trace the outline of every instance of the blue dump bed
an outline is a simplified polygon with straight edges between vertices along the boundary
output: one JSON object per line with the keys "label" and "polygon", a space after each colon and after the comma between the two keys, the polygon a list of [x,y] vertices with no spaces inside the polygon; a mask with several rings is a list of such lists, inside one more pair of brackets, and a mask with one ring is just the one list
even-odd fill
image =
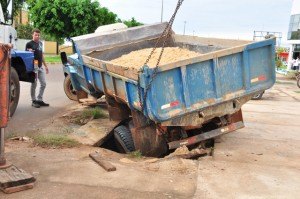
{"label": "blue dump bed", "polygon": [[[157,74],[148,93],[143,114],[154,122],[169,126],[199,126],[207,120],[236,112],[254,95],[271,87],[275,82],[275,39],[273,38],[257,42],[201,38],[193,36],[173,35],[168,42],[168,46],[177,46],[201,53],[198,57],[160,66]],[[145,27],[124,30],[105,34],[82,38],[75,38],[79,60],[83,63],[82,67],[75,72],[82,73],[89,87],[98,92],[102,92],[126,104],[132,109],[141,110],[138,94],[138,75],[140,75],[141,93],[145,92],[145,87],[149,82],[154,69],[147,66],[141,66],[143,72],[139,73],[136,69],[114,65],[109,61],[131,51],[153,46],[163,29],[165,24],[159,24]],[[92,45],[87,43],[92,40]],[[147,31],[142,29],[146,27]]]}

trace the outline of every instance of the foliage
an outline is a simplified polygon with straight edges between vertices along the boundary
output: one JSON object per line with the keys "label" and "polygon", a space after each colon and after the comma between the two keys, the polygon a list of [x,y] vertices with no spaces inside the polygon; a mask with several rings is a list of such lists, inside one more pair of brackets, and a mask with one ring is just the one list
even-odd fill
{"label": "foliage", "polygon": [[89,108],[82,110],[84,111],[75,116],[74,117],[71,122],[79,125],[83,125],[90,121],[90,120],[95,119],[103,118],[107,118],[107,116],[104,111],[100,108],[98,107],[94,107],[96,108]]}
{"label": "foliage", "polygon": [[130,152],[129,156],[132,158],[136,158],[139,159],[143,157],[141,152],[138,150],[136,151]]}
{"label": "foliage", "polygon": [[282,62],[279,58],[276,62],[276,67],[279,68],[284,64]]}
{"label": "foliage", "polygon": [[122,22],[129,27],[133,27],[137,26],[144,25],[144,24],[137,21],[136,20],[133,16],[131,19],[131,20],[126,21],[126,20]]}
{"label": "foliage", "polygon": [[29,7],[30,15],[30,19],[33,23],[35,27],[39,28],[42,32],[55,38],[58,42],[62,42],[63,38],[76,36],[89,33],[94,32],[98,26],[103,25],[114,23],[117,21],[117,15],[111,12],[105,7],[100,7],[99,1],[85,0],[78,1],[72,0],[28,0],[27,2]]}
{"label": "foliage", "polygon": [[286,51],[286,49],[282,47],[279,47],[276,49],[276,53],[279,54]]}
{"label": "foliage", "polygon": [[106,116],[102,109],[98,107],[94,107],[96,108],[89,108],[84,110],[82,114],[82,117],[85,118],[93,117],[93,119],[105,118]]}
{"label": "foliage", "polygon": [[29,24],[23,25],[24,24],[19,24],[16,28],[16,30],[18,34],[18,38],[25,39],[32,39],[32,31],[34,27],[33,26]]}
{"label": "foliage", "polygon": [[[20,8],[22,8],[23,2],[25,0],[14,0],[13,3],[13,16],[16,16],[19,12]],[[8,5],[11,0],[10,1],[6,0],[0,0],[4,16],[5,21],[7,21],[8,14],[8,10],[7,9]]]}

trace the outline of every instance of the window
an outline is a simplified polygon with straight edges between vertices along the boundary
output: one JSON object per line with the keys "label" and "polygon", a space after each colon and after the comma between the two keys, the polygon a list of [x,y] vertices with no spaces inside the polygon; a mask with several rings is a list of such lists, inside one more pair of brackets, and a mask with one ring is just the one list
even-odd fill
{"label": "window", "polygon": [[294,44],[294,52],[300,52],[300,44],[296,44],[295,46]]}

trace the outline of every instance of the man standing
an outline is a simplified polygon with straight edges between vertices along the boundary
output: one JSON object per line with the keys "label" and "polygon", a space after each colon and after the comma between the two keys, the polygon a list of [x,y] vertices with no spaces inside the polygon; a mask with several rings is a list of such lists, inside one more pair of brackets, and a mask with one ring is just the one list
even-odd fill
{"label": "man standing", "polygon": [[[31,90],[32,106],[36,108],[40,108],[42,106],[49,106],[49,104],[48,104],[43,101],[43,96],[46,85],[46,81],[45,77],[49,72],[49,70],[45,62],[43,53],[42,49],[43,49],[42,43],[40,40],[40,30],[36,29],[34,29],[32,33],[32,41],[31,41],[26,44],[26,49],[24,50],[30,51],[34,53],[34,57],[35,63],[37,59],[37,62],[38,68],[35,69],[36,75],[35,81],[31,85]],[[40,84],[40,88],[39,93],[36,99],[36,96],[37,79],[39,80]],[[44,69],[42,65],[43,65],[44,63],[45,69]]]}

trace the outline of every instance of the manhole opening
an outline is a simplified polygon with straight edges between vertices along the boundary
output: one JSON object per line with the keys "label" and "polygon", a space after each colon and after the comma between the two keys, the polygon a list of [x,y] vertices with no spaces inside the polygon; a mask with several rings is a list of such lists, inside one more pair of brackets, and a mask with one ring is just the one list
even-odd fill
{"label": "manhole opening", "polygon": [[[128,151],[124,150],[124,146],[122,146],[118,140],[114,135],[114,133],[111,133],[109,137],[108,136],[104,143],[98,147],[104,148],[118,153],[124,154],[133,153],[136,151]],[[210,155],[212,156],[213,154],[215,143],[215,139],[212,138],[193,145],[188,146],[188,149],[191,150],[199,148],[204,149],[210,149],[210,151],[209,153],[205,155],[205,154],[198,157],[192,158],[188,158],[191,159],[198,159],[198,158],[203,156]],[[176,149],[172,149],[174,150],[169,150],[164,154],[160,156],[159,157],[159,158],[163,158],[166,156],[170,155],[170,154],[175,152]]]}

